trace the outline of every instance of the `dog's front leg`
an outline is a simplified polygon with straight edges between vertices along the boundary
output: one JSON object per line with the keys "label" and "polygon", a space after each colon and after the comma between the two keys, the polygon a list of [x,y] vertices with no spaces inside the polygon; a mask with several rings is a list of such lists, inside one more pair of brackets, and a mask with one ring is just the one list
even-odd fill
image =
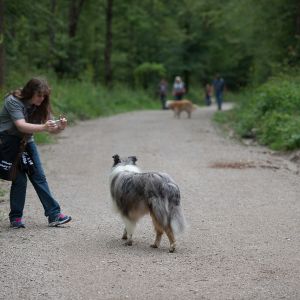
{"label": "dog's front leg", "polygon": [[127,231],[127,243],[126,241],[125,245],[130,246],[132,246],[133,242],[132,235],[133,237],[133,230],[131,231],[130,229],[125,231]]}
{"label": "dog's front leg", "polygon": [[126,241],[125,245],[131,246],[133,242],[132,238],[133,234],[136,224],[136,223],[132,221],[125,217],[123,217],[124,223],[125,223],[125,227],[124,234],[126,231],[127,243]]}
{"label": "dog's front leg", "polygon": [[124,230],[123,234],[122,239],[127,240],[128,236],[127,238],[127,232],[125,227]]}

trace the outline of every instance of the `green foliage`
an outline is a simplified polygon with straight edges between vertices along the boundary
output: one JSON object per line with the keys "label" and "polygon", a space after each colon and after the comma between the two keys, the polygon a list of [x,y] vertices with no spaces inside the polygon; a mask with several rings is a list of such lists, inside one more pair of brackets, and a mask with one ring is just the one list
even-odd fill
{"label": "green foliage", "polygon": [[200,86],[196,88],[192,86],[192,87],[189,88],[188,92],[184,97],[190,100],[194,103],[198,105],[205,105],[205,102],[204,91],[201,86]]}
{"label": "green foliage", "polygon": [[277,150],[290,150],[300,148],[300,135],[299,131],[300,125],[300,116],[291,115],[286,113],[281,113],[274,111],[265,115],[262,121],[263,125],[258,133],[258,139],[262,144],[269,145],[272,149]]}
{"label": "green foliage", "polygon": [[53,88],[53,95],[52,97],[54,114],[58,116],[60,114],[64,114],[71,122],[77,119],[83,120],[100,116],[106,116],[115,113],[140,109],[151,109],[159,107],[158,102],[154,102],[152,98],[142,90],[133,90],[120,85],[111,90],[99,85],[94,85],[92,82],[84,81],[86,82],[65,80],[54,83]]}
{"label": "green foliage", "polygon": [[51,134],[40,132],[42,133],[35,133],[34,135],[34,139],[37,144],[50,144],[54,142],[54,136],[50,135]]}
{"label": "green foliage", "polygon": [[145,62],[137,67],[134,71],[134,75],[136,84],[139,87],[144,87],[142,88],[147,89],[150,87],[153,89],[155,85],[157,85],[158,80],[161,78],[166,76],[166,71],[165,67],[161,64],[155,63]]}
{"label": "green foliage", "polygon": [[[177,74],[183,77],[189,87],[191,82],[208,83],[216,72],[220,72],[226,80],[227,88],[236,89],[251,84],[261,84],[285,66],[297,66],[300,62],[299,47],[299,28],[295,21],[299,16],[298,1],[272,0],[250,0],[246,1],[232,0],[225,1],[185,0],[166,1],[160,0],[138,1],[115,1],[113,7],[111,64],[114,84],[134,86],[135,81],[148,90],[148,82],[156,81],[151,77],[163,73],[170,82]],[[106,44],[105,7],[103,0],[85,1],[79,15],[73,21],[77,22],[76,36],[70,36],[70,8],[74,1],[62,1],[4,0],[4,17],[5,27],[4,43],[6,54],[6,76],[15,71],[22,72],[40,70],[54,72],[62,78],[82,79],[86,74],[98,83],[104,79],[104,51]]]}
{"label": "green foliage", "polygon": [[233,126],[240,137],[252,137],[257,138],[258,142],[268,146],[275,150],[288,150],[300,148],[300,136],[299,132],[300,120],[300,94],[299,81],[300,77],[282,76],[273,78],[260,87],[244,94],[240,103],[234,110],[233,116],[231,116],[231,122],[234,121]]}

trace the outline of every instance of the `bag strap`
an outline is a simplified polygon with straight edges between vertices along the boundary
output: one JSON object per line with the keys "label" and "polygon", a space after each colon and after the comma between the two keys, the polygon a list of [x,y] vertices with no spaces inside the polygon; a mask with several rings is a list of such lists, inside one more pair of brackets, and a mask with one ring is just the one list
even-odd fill
{"label": "bag strap", "polygon": [[10,170],[10,176],[12,181],[14,181],[16,179],[17,171],[20,161],[22,154],[25,150],[27,143],[27,136],[25,133],[24,135],[20,142],[18,154],[17,155],[14,162],[13,163]]}

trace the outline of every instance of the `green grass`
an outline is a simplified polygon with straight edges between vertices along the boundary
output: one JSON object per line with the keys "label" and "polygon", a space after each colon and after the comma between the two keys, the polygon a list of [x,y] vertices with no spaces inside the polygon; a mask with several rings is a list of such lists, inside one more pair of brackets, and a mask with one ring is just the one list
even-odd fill
{"label": "green grass", "polygon": [[40,132],[42,133],[37,133],[34,135],[34,139],[37,144],[50,144],[54,142],[55,141],[55,137],[47,133]]}
{"label": "green grass", "polygon": [[67,116],[68,120],[72,121],[77,119],[84,120],[101,116],[106,116],[122,112],[144,109],[158,109],[160,105],[159,101],[150,97],[149,95],[141,90],[133,90],[120,86],[118,86],[111,90],[105,88],[101,86],[96,86],[89,82],[69,81],[69,82],[66,81],[53,84],[53,93],[52,97],[54,114],[58,115],[62,113]]}

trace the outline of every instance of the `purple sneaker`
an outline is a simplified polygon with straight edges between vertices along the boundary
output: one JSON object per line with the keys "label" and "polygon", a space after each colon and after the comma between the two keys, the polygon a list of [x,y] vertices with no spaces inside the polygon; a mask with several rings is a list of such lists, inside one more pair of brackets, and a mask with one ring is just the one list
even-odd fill
{"label": "purple sneaker", "polygon": [[65,215],[61,213],[59,213],[59,214],[53,217],[49,217],[48,220],[49,223],[48,224],[49,227],[54,227],[68,223],[72,218],[69,216]]}
{"label": "purple sneaker", "polygon": [[15,219],[10,222],[10,226],[15,229],[21,228],[25,228],[25,224],[23,222],[22,218],[17,218]]}

